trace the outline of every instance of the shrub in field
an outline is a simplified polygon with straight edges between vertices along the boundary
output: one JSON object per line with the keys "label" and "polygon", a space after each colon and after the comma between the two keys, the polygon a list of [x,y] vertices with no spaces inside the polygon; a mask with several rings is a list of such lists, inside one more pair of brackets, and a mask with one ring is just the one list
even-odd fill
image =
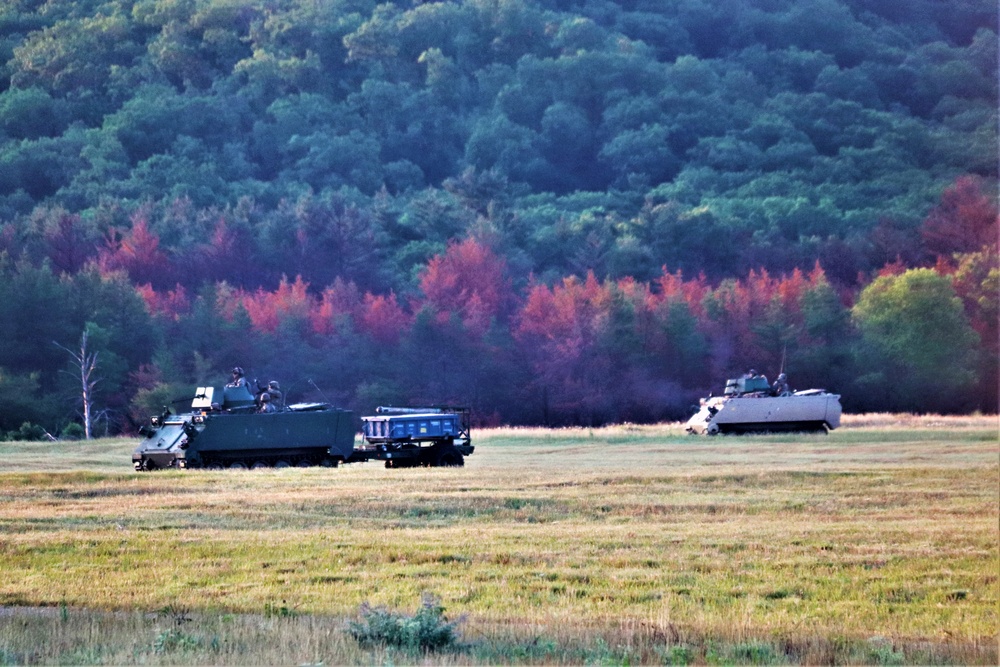
{"label": "shrub in field", "polygon": [[737,643],[728,650],[727,662],[731,660],[739,664],[770,665],[788,663],[787,658],[773,646],[764,642],[753,641]]}
{"label": "shrub in field", "polygon": [[83,426],[77,423],[73,422],[67,425],[60,433],[60,438],[66,440],[79,440],[85,437],[85,432]]}
{"label": "shrub in field", "polygon": [[861,659],[870,664],[889,666],[902,665],[907,662],[906,658],[903,652],[897,649],[887,640],[880,637],[874,637],[869,640],[868,654]]}
{"label": "shrub in field", "polygon": [[23,441],[27,442],[40,441],[46,439],[47,434],[45,430],[42,426],[28,422],[24,422],[18,430],[8,431],[3,439],[10,441]]}
{"label": "shrub in field", "polygon": [[172,628],[158,633],[153,643],[153,649],[156,654],[191,651],[201,648],[202,642],[199,638],[184,632],[178,628]]}
{"label": "shrub in field", "polygon": [[665,665],[691,665],[695,660],[695,652],[691,647],[684,645],[675,645],[662,649],[661,655],[661,662]]}
{"label": "shrub in field", "polygon": [[379,607],[373,608],[365,603],[360,610],[360,620],[350,622],[349,632],[354,639],[364,646],[379,645],[422,651],[433,651],[450,647],[455,644],[457,637],[455,633],[456,622],[448,622],[444,614],[444,608],[435,596],[424,594],[420,608],[412,616]]}
{"label": "shrub in field", "polygon": [[294,608],[290,607],[285,600],[282,600],[280,604],[277,604],[270,602],[265,603],[264,610],[264,615],[267,617],[277,617],[286,618],[298,615]]}

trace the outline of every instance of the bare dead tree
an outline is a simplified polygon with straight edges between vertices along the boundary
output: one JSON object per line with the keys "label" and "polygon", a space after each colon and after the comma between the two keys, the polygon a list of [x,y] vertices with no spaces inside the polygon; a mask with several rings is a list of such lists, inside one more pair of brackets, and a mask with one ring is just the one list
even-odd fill
{"label": "bare dead tree", "polygon": [[78,351],[72,350],[56,342],[54,344],[69,353],[74,363],[74,371],[71,373],[75,379],[79,379],[83,406],[83,416],[85,435],[86,440],[92,439],[92,426],[93,396],[96,385],[100,382],[101,378],[94,376],[97,366],[99,353],[88,351],[88,332],[85,327],[81,337]]}

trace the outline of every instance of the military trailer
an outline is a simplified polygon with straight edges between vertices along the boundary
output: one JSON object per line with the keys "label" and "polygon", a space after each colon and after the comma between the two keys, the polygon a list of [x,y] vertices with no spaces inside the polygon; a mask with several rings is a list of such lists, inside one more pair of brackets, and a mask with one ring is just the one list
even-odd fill
{"label": "military trailer", "polygon": [[839,427],[841,414],[840,396],[821,389],[813,389],[773,395],[765,377],[761,377],[729,379],[723,396],[711,397],[701,400],[699,409],[687,422],[686,429],[689,433],[714,435],[721,433],[769,432],[788,431],[814,431],[825,432]]}
{"label": "military trailer", "polygon": [[353,413],[321,403],[294,404],[276,412],[258,413],[254,397],[246,386],[228,386],[221,388],[199,386],[188,413],[173,415],[166,411],[141,428],[140,433],[144,438],[133,453],[133,464],[136,470],[147,471],[163,468],[249,468],[323,465],[334,466],[352,459],[354,455],[354,438]]}
{"label": "military trailer", "polygon": [[466,408],[435,407],[431,408],[408,408],[378,407],[375,415],[362,417],[362,429],[363,443],[359,448],[359,455],[384,461],[387,468],[395,468],[419,466],[464,466],[464,456],[472,455],[474,449],[470,436],[470,410]]}

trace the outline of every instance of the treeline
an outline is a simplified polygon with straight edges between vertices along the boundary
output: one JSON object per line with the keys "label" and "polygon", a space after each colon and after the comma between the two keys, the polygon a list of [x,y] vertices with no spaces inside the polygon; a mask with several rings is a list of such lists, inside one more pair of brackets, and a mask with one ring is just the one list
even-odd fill
{"label": "treeline", "polygon": [[834,282],[850,284],[899,256],[914,262],[914,233],[942,190],[962,173],[996,179],[997,78],[995,2],[908,1],[905,10],[872,0],[677,1],[465,0],[451,2],[380,4],[375,0],[49,0],[20,0],[0,7],[0,220],[18,230],[54,208],[80,214],[93,230],[126,229],[137,202],[189,201],[187,213],[150,220],[151,230],[178,252],[209,238],[211,226],[193,219],[212,209],[257,212],[242,223],[265,226],[286,247],[297,225],[324,225],[297,208],[337,200],[361,212],[359,219],[335,221],[320,251],[331,268],[313,275],[276,256],[256,278],[231,277],[236,283],[273,288],[284,272],[324,286],[332,273],[374,289],[412,290],[415,272],[450,241],[485,226],[501,236],[514,271],[552,283],[570,274],[653,280],[664,265],[717,280],[764,267],[773,272],[807,270],[819,259]]}
{"label": "treeline", "polygon": [[[967,177],[949,189],[921,226],[920,245],[937,259],[931,266],[909,268],[900,261],[887,266],[857,293],[834,286],[818,263],[811,270],[771,276],[765,269],[717,282],[665,270],[652,281],[569,276],[552,284],[517,280],[508,261],[489,234],[456,240],[417,272],[417,289],[407,294],[368,290],[338,277],[322,288],[296,278],[283,278],[275,289],[242,287],[194,273],[187,288],[180,279],[192,258],[163,251],[139,210],[131,235],[76,258],[78,271],[66,270],[66,252],[89,246],[71,242],[74,217],[66,214],[25,241],[18,262],[5,255],[0,268],[0,325],[9,344],[0,349],[0,429],[14,431],[33,418],[58,432],[71,421],[81,378],[71,354],[84,332],[99,361],[93,395],[102,430],[132,430],[150,414],[189,396],[193,385],[220,384],[237,363],[262,383],[278,379],[290,401],[324,400],[365,412],[380,404],[469,404],[481,423],[591,424],[683,418],[700,395],[720,388],[725,378],[752,366],[773,376],[784,368],[797,388],[822,387],[842,393],[847,410],[967,411],[996,409],[999,266],[996,244],[998,209]],[[256,259],[220,242],[201,251],[209,266]]]}
{"label": "treeline", "polygon": [[[80,382],[68,360],[85,330],[99,361],[96,406],[110,431],[124,430],[197,384],[219,382],[236,363],[289,384],[290,394],[366,409],[383,402],[471,402],[484,419],[517,423],[578,423],[681,416],[694,398],[750,364],[774,374],[783,356],[795,384],[835,388],[853,409],[995,409],[995,267],[997,99],[996,6],[985,0],[913,0],[904,10],[871,0],[728,1],[486,0],[385,4],[370,0],[17,0],[0,6],[0,238],[7,347],[0,353],[0,430],[15,431],[27,420],[57,432],[70,421]],[[951,317],[939,346],[895,337],[894,298],[905,322],[927,291],[933,293],[914,322]],[[903,353],[918,349],[935,360],[926,364]],[[935,353],[955,359],[949,370]]]}

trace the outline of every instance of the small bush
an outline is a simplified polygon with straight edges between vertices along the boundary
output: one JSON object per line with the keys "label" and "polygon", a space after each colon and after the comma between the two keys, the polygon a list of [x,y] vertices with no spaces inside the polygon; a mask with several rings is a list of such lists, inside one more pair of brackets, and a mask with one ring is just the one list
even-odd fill
{"label": "small bush", "polygon": [[153,649],[156,654],[191,651],[200,648],[201,644],[200,639],[184,632],[178,628],[173,628],[159,633],[156,637],[153,644]]}
{"label": "small bush", "polygon": [[724,656],[721,662],[728,663],[762,665],[787,664],[788,660],[786,656],[769,643],[754,641],[736,643],[723,649]]}
{"label": "small bush", "polygon": [[684,645],[674,645],[665,650],[662,656],[662,662],[666,665],[680,665],[685,666],[694,663],[695,659],[695,654],[691,647]]}
{"label": "small bush", "polygon": [[47,433],[43,427],[29,422],[24,422],[18,430],[7,432],[3,440],[14,441],[40,441],[46,439]]}
{"label": "small bush", "polygon": [[354,639],[364,646],[381,645],[412,650],[429,651],[439,650],[453,646],[457,640],[455,632],[456,623],[447,621],[444,615],[444,608],[436,597],[424,594],[420,607],[414,615],[410,616],[403,613],[391,611],[381,607],[373,608],[366,604],[362,605],[360,612],[361,620],[350,622],[349,631]]}
{"label": "small bush", "polygon": [[290,618],[298,615],[294,608],[290,607],[285,600],[282,600],[280,604],[277,604],[269,602],[265,603],[264,612],[265,617],[269,617]]}
{"label": "small bush", "polygon": [[79,440],[85,437],[85,430],[83,426],[74,422],[67,425],[60,433],[60,438],[64,440]]}
{"label": "small bush", "polygon": [[888,666],[896,666],[906,664],[906,659],[904,653],[896,649],[889,640],[879,637],[874,637],[868,641],[870,646],[864,661],[870,664]]}

